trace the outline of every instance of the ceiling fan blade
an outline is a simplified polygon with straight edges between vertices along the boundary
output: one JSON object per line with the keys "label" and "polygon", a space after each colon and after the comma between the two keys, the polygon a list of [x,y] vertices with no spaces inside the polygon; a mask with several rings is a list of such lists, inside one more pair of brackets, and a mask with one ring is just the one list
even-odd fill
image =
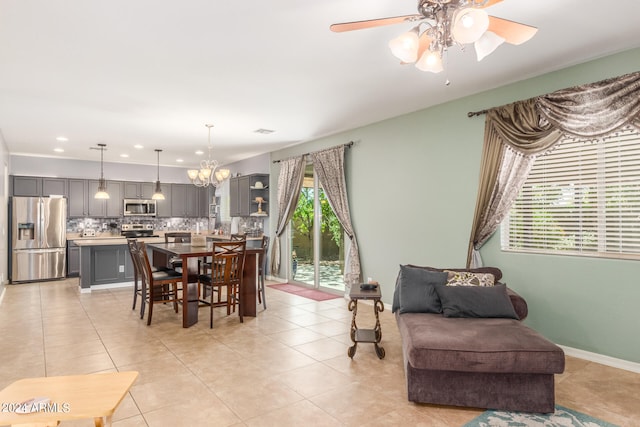
{"label": "ceiling fan blade", "polygon": [[417,14],[409,15],[385,18],[361,21],[357,21],[351,22],[334,24],[330,26],[331,31],[338,32],[342,32],[363,29],[375,27],[419,20],[424,18],[424,16]]}
{"label": "ceiling fan blade", "polygon": [[489,26],[488,31],[491,31],[504,38],[506,42],[515,45],[519,45],[527,41],[533,37],[538,30],[536,27],[531,26],[500,18],[489,16]]}

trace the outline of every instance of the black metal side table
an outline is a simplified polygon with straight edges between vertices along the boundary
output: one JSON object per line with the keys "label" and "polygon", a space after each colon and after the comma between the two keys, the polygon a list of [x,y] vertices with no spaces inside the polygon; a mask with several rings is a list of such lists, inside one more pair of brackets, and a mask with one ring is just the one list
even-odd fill
{"label": "black metal side table", "polygon": [[[383,347],[379,345],[382,336],[379,318],[379,313],[384,311],[384,305],[381,299],[380,285],[376,285],[374,289],[361,289],[359,285],[351,289],[349,294],[350,300],[348,304],[348,309],[353,312],[350,333],[350,337],[354,344],[348,350],[347,354],[351,359],[355,355],[358,342],[367,343],[374,343],[376,353],[379,359],[385,358],[385,351]],[[373,305],[376,321],[375,325],[373,329],[361,329],[357,327],[356,320],[358,300],[373,300]]]}

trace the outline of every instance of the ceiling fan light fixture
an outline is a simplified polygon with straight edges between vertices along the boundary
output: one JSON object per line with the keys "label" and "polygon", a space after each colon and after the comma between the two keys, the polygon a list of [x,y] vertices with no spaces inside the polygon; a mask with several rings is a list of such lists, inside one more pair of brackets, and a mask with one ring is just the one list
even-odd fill
{"label": "ceiling fan light fixture", "polygon": [[474,44],[475,49],[478,62],[493,52],[498,47],[505,42],[504,38],[491,31],[486,31]]}
{"label": "ceiling fan light fixture", "polygon": [[452,21],[452,35],[456,42],[463,44],[473,43],[479,39],[487,30],[489,26],[489,15],[482,9],[470,7],[463,8],[457,9],[454,13]]}
{"label": "ceiling fan light fixture", "polygon": [[391,40],[388,44],[392,54],[405,63],[411,63],[416,62],[419,45],[419,32],[418,25],[409,31]]}
{"label": "ceiling fan light fixture", "polygon": [[443,71],[442,57],[439,52],[435,51],[426,51],[416,63],[415,67],[422,71],[426,71],[434,73],[439,73]]}

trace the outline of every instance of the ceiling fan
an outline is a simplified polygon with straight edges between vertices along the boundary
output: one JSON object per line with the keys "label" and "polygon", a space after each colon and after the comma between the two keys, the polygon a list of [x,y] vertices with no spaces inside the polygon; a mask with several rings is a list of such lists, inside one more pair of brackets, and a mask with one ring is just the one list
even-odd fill
{"label": "ceiling fan", "polygon": [[489,15],[483,10],[504,0],[418,0],[418,14],[333,24],[329,28],[335,32],[343,32],[408,22],[417,23],[414,28],[388,43],[393,54],[400,59],[402,63],[415,63],[416,67],[423,71],[439,72],[443,70],[442,59],[445,51],[451,46],[456,45],[463,49],[465,44],[474,43],[478,62],[505,42],[515,45],[521,44],[532,38],[538,30],[534,27]]}

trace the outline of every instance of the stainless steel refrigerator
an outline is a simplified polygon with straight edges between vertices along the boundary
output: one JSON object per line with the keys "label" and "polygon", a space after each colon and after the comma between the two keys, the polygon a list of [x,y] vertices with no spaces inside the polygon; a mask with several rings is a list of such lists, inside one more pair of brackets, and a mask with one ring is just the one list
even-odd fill
{"label": "stainless steel refrigerator", "polygon": [[66,230],[67,202],[66,198],[34,197],[11,197],[10,202],[10,251],[11,261],[9,267],[9,272],[11,283],[52,279],[65,277],[66,267]]}

